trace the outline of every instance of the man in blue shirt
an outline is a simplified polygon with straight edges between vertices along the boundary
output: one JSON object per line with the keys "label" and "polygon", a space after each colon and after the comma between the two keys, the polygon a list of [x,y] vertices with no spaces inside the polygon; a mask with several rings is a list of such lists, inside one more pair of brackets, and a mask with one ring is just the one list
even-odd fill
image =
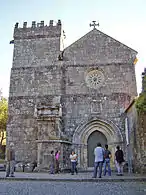
{"label": "man in blue shirt", "polygon": [[94,164],[94,173],[93,178],[96,178],[97,176],[97,170],[99,166],[99,178],[101,178],[102,172],[102,167],[104,159],[104,149],[101,147],[101,143],[98,143],[96,148],[94,150],[95,159]]}

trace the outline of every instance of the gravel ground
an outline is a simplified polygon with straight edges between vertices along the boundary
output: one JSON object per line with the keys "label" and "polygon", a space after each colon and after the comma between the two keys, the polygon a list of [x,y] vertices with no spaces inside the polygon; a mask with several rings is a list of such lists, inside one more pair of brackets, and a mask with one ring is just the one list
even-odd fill
{"label": "gravel ground", "polygon": [[116,183],[112,182],[111,183],[107,182],[108,183],[102,182],[98,183],[84,182],[56,182],[28,181],[1,181],[0,184],[0,195],[145,195],[146,193],[146,183],[134,182],[121,182]]}

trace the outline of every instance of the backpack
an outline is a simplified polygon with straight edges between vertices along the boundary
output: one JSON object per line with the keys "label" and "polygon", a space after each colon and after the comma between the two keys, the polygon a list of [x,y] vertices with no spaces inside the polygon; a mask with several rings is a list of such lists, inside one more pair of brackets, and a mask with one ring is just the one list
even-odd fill
{"label": "backpack", "polygon": [[104,153],[104,158],[107,159],[105,158],[110,158],[109,154],[110,156],[111,154],[111,152],[109,150],[105,150]]}

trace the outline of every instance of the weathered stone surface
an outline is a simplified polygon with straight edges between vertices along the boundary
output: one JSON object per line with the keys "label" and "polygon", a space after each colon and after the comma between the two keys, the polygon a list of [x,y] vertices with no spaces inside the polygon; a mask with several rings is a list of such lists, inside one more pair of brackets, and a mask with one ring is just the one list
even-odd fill
{"label": "weathered stone surface", "polygon": [[[16,158],[21,161],[26,160],[32,161],[44,158],[45,153],[49,156],[52,149],[60,148],[61,152],[61,166],[64,167],[69,163],[68,155],[72,148],[77,151],[79,158],[79,165],[87,169],[87,141],[88,137],[84,134],[90,135],[90,133],[97,130],[103,133],[109,138],[108,143],[111,144],[113,155],[114,153],[116,144],[124,145],[125,139],[123,135],[123,130],[121,120],[124,109],[137,94],[136,90],[135,69],[133,63],[136,56],[137,52],[110,37],[95,29],[91,31],[86,35],[71,45],[62,52],[60,50],[61,28],[60,21],[56,26],[52,26],[52,20],[49,27],[43,26],[43,22],[37,26],[34,21],[31,28],[21,28],[16,27],[14,33],[14,55],[10,81],[9,116],[7,130],[7,144],[14,141],[16,149]],[[66,140],[72,142],[77,139],[79,143],[73,143],[73,147],[64,142],[57,142],[57,140]],[[94,76],[94,71],[102,71],[103,77],[102,81],[99,75]],[[54,145],[50,144],[50,140],[55,140]],[[93,70],[93,75],[86,77]],[[96,85],[93,89],[94,82],[96,82]],[[86,131],[83,130],[85,126]]]}
{"label": "weathered stone surface", "polygon": [[135,150],[136,164],[136,168],[139,172],[144,174],[145,172],[146,174],[146,113],[141,113],[143,114],[139,114],[138,119],[137,133],[136,134],[137,140],[137,144],[135,148],[136,152]]}
{"label": "weathered stone surface", "polygon": [[129,160],[133,166],[133,168],[135,172],[146,173],[146,109],[145,111],[146,105],[146,94],[145,87],[146,69],[144,69],[144,71],[142,74],[142,92],[138,98],[138,99],[132,101],[132,102],[128,107],[125,112],[127,118],[128,128],[128,133],[129,137],[128,138],[127,151],[127,155]]}
{"label": "weathered stone surface", "polygon": [[142,174],[146,173],[146,114],[144,113],[138,113],[136,109],[135,102],[134,100],[133,102],[126,111],[126,115],[128,119],[128,123],[129,139],[129,143],[126,148],[127,152],[127,157],[130,161],[131,160],[133,171],[135,172],[144,173]]}
{"label": "weathered stone surface", "polygon": [[69,62],[74,64],[75,65],[80,64],[84,64],[84,63],[88,65],[91,64],[100,64],[106,65],[104,64],[121,63],[131,63],[135,58],[135,56],[137,52],[128,47],[116,40],[108,36],[102,32],[96,29],[94,29],[88,33],[77,41],[64,50],[64,57],[65,61],[69,61]]}

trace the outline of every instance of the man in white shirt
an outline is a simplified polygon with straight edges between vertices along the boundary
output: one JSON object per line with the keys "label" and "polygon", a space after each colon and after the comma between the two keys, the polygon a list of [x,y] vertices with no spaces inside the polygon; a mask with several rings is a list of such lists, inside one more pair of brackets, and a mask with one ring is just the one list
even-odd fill
{"label": "man in white shirt", "polygon": [[77,175],[78,172],[77,169],[76,165],[77,167],[77,155],[73,150],[71,154],[70,153],[71,167],[71,173],[73,176],[75,171]]}
{"label": "man in white shirt", "polygon": [[96,178],[97,176],[97,170],[99,166],[99,178],[101,178],[102,172],[102,167],[104,159],[104,150],[101,146],[101,143],[98,143],[96,148],[94,150],[95,159],[94,163],[95,161],[94,166],[94,173],[93,178]]}

